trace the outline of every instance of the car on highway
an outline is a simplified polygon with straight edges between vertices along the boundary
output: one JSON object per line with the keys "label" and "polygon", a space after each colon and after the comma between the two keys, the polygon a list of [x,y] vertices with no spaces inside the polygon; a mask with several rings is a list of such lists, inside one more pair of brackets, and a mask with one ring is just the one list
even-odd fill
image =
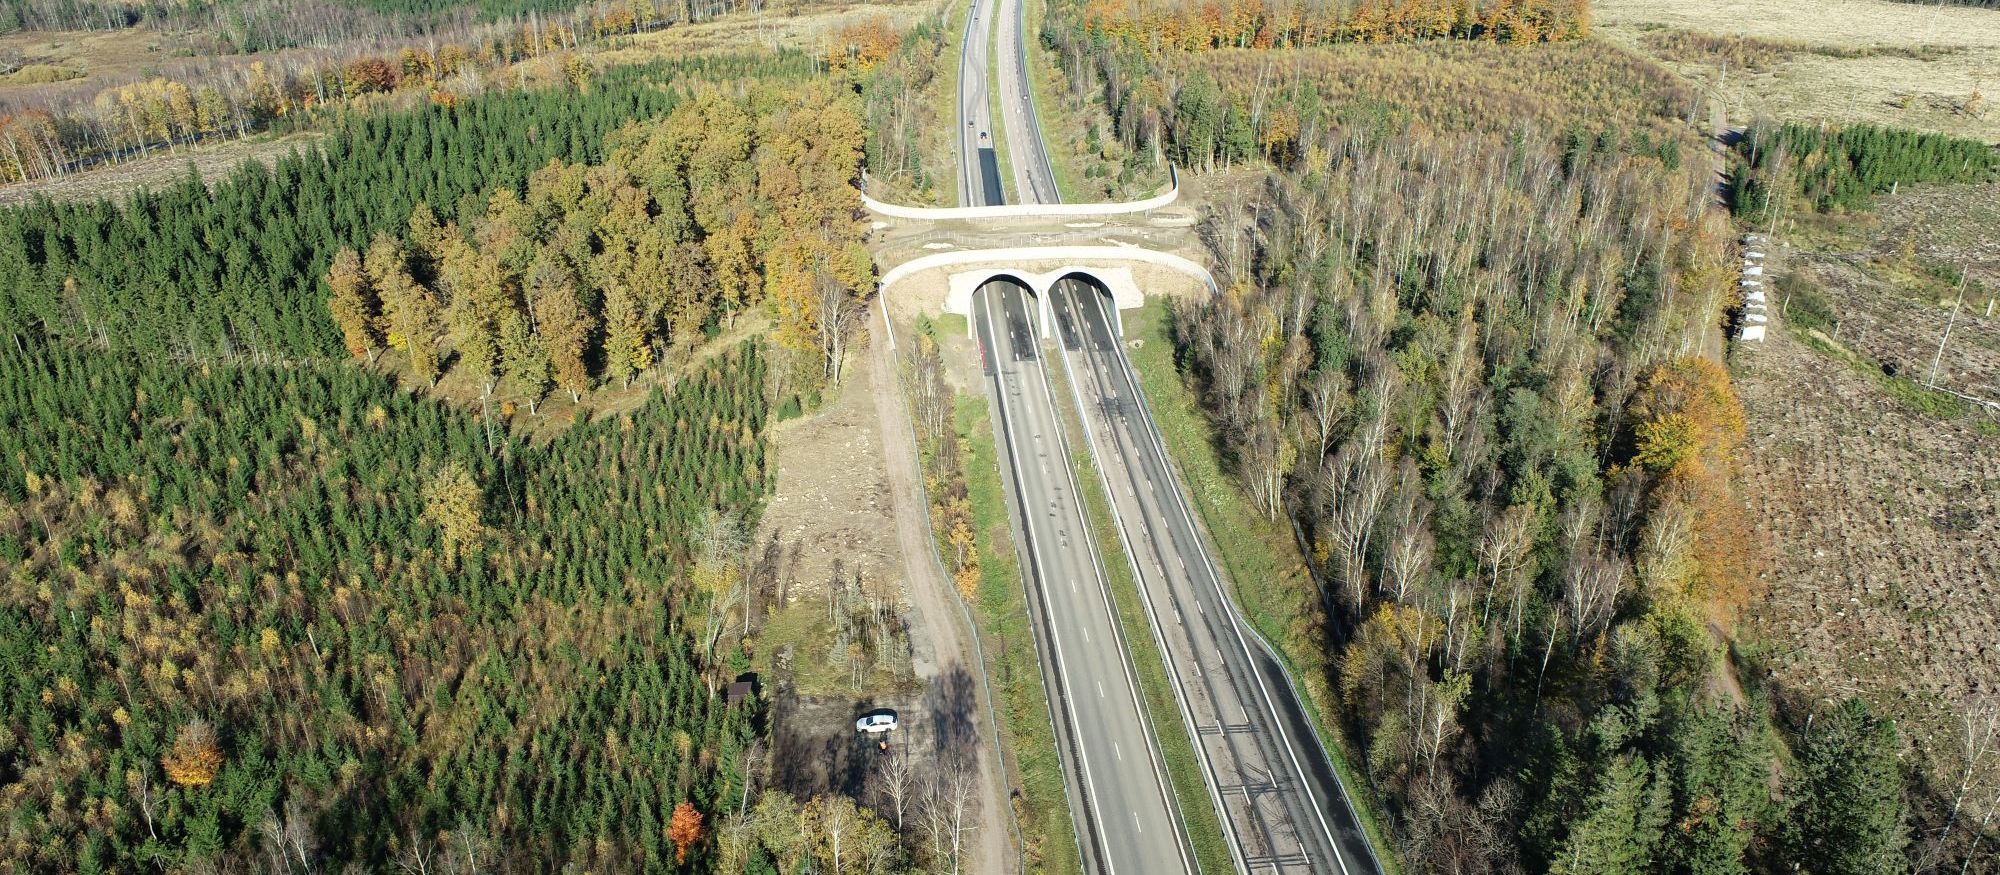
{"label": "car on highway", "polygon": [[891,731],[897,727],[897,715],[893,710],[881,709],[865,714],[856,721],[856,728],[858,732],[873,734]]}

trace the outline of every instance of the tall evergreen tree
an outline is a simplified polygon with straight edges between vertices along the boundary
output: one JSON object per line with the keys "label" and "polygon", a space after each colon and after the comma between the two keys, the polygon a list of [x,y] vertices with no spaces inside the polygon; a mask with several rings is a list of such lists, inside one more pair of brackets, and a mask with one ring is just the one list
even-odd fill
{"label": "tall evergreen tree", "polygon": [[1788,851],[1802,871],[1814,875],[1859,875],[1899,871],[1904,865],[1902,852],[1908,841],[1907,810],[1903,795],[1899,760],[1900,740],[1893,720],[1875,716],[1867,702],[1853,697],[1829,713],[1818,716],[1804,734],[1795,789],[1798,797],[1789,815]]}

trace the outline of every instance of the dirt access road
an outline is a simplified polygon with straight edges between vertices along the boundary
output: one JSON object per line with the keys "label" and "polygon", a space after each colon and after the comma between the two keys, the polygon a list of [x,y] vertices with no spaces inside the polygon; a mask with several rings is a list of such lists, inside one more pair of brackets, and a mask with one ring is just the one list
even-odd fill
{"label": "dirt access road", "polygon": [[1018,868],[1018,848],[1009,825],[1007,784],[999,759],[986,686],[972,647],[972,631],[951,587],[950,579],[936,557],[921,475],[921,465],[905,402],[898,386],[896,360],[879,323],[871,319],[871,339],[866,364],[874,398],[910,608],[913,671],[929,686],[922,705],[924,725],[913,730],[930,733],[933,755],[942,758],[959,757],[971,763],[977,781],[978,825],[966,855],[967,872],[1004,875]]}
{"label": "dirt access road", "polygon": [[[1007,784],[993,740],[983,682],[948,576],[935,562],[911,429],[898,387],[894,357],[881,344],[856,346],[846,380],[813,415],[779,424],[775,439],[779,482],[755,537],[752,575],[783,605],[763,623],[759,645],[770,652],[755,666],[767,676],[773,698],[770,752],[757,757],[760,786],[783,790],[802,800],[832,794],[845,795],[892,819],[878,739],[854,732],[853,719],[866,710],[885,706],[898,712],[902,727],[885,740],[916,767],[906,831],[913,845],[924,843],[921,814],[934,779],[950,806],[963,789],[969,815],[961,838],[960,871],[988,875],[1010,875],[1020,855],[1009,820]],[[839,672],[829,673],[823,663],[832,641],[823,606],[835,579],[850,580],[869,599],[893,602],[909,641],[909,664],[882,671],[877,663],[858,687]]]}

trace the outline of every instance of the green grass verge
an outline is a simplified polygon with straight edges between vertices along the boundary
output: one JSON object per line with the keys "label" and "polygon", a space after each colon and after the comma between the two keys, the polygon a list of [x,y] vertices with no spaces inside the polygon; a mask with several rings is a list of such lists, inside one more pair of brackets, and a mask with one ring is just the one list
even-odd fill
{"label": "green grass verge", "polygon": [[1001,180],[1002,191],[1007,193],[1008,203],[1023,203],[1021,192],[1013,190],[1014,178],[1011,172],[1011,158],[998,86],[999,76],[996,26],[989,36],[987,59],[987,91],[991,128],[988,136],[996,157],[996,168]]}
{"label": "green grass verge", "polygon": [[[1026,66],[1035,111],[1046,144],[1061,146],[1049,149],[1050,162],[1059,193],[1065,202],[1086,202],[1150,197],[1164,191],[1170,178],[1163,166],[1142,174],[1128,186],[1115,181],[1124,168],[1118,162],[1105,160],[1099,153],[1076,151],[1074,144],[1086,142],[1089,119],[1094,117],[1103,133],[1110,126],[1098,98],[1090,98],[1078,106],[1056,85],[1063,78],[1054,64],[1054,55],[1041,47],[1038,35],[1047,12],[1047,3],[1025,0],[1024,39],[1028,40]],[[1101,172],[1100,178],[1090,178],[1089,171]]]}
{"label": "green grass verge", "polygon": [[[964,28],[970,26],[969,4],[954,4],[953,9],[948,15],[946,32],[957,36],[947,40],[940,53],[938,69],[954,71],[951,76],[936,76],[927,88],[935,119],[945,120],[953,127],[952,134],[945,142],[944,162],[931,169],[954,167],[956,163],[957,125],[961,123],[958,118],[957,72],[962,62]],[[948,192],[942,196],[949,206],[966,206],[959,199],[959,191],[954,179],[950,186],[939,186],[939,190]]]}
{"label": "green grass verge", "polygon": [[1062,403],[1071,394],[1066,367],[1052,376],[1075,477],[1084,500],[1093,539],[1107,575],[1125,641],[1193,850],[1199,872],[1223,875],[1234,871],[1233,862],[1219,817],[1208,792],[1193,741],[1178,706],[1163,657],[1142,603],[1138,586],[1077,413],[1073,405]]}
{"label": "green grass verge", "polygon": [[982,574],[972,605],[996,697],[1003,746],[1013,753],[1019,781],[1016,815],[1025,838],[1030,872],[1071,873],[1081,869],[1049,704],[1043,687],[1018,560],[1015,552],[988,406],[981,396],[958,395],[953,406],[956,435],[970,447],[964,462]]}
{"label": "green grass verge", "polygon": [[1164,299],[1154,299],[1138,310],[1127,311],[1123,320],[1128,337],[1142,342],[1129,353],[1152,414],[1205,529],[1240,610],[1259,633],[1275,645],[1300,687],[1302,700],[1353,803],[1386,875],[1400,875],[1401,870],[1388,842],[1380,804],[1364,774],[1355,767],[1357,757],[1326,717],[1337,700],[1327,684],[1328,650],[1322,639],[1316,588],[1287,522],[1267,520],[1222,466],[1209,423],[1178,373],[1168,328],[1171,315]]}
{"label": "green grass verge", "polygon": [[[1066,118],[1067,113],[1058,114],[1061,107],[1060,97],[1050,90],[1053,69],[1049,67],[1048,54],[1041,47],[1037,35],[1046,12],[1046,3],[1020,0],[1025,4],[1022,39],[1029,41],[1026,52],[1026,71],[1037,121],[1045,136],[1044,149],[1049,148],[1046,133],[1054,130],[1057,135],[1054,142],[1072,142],[1068,136],[1081,140],[1084,132]],[[1050,164],[1059,196],[1065,202],[1077,202],[1082,199],[1071,181],[1071,170],[1063,154],[1052,150]]]}
{"label": "green grass verge", "polygon": [[1807,347],[1828,358],[1843,364],[1907,407],[1938,420],[1963,421],[1971,428],[1989,435],[2000,435],[2000,425],[1969,402],[1944,392],[1934,390],[1911,378],[1886,374],[1879,363],[1833,340],[1821,331],[1810,328],[1801,328],[1788,332]]}

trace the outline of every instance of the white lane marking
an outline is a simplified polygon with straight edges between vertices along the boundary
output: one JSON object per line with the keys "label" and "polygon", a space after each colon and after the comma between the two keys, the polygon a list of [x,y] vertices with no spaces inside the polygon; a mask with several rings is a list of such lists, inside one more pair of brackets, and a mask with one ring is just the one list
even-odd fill
{"label": "white lane marking", "polygon": [[1122,748],[1118,743],[1114,741],[1114,752],[1119,760],[1122,761]]}
{"label": "white lane marking", "polygon": [[1100,698],[1104,698],[1105,694],[1101,680],[1096,681],[1096,687]]}
{"label": "white lane marking", "polygon": [[1132,817],[1135,827],[1138,832],[1143,833],[1143,827],[1139,820],[1136,812],[1132,812]]}
{"label": "white lane marking", "polygon": [[[1097,793],[1086,745],[1077,744],[1075,752],[1082,771],[1082,785],[1093,809],[1103,810]],[[1074,689],[1063,656],[1062,637],[1056,623],[1049,623],[1049,636],[1054,652],[1054,659],[1063,690]],[[981,300],[986,316],[987,339],[990,343],[995,341],[992,331],[992,295],[985,295]],[[1007,456],[1017,484],[1022,482],[1023,473],[1017,453],[1011,452],[1012,442],[1009,442],[1010,451]],[[1009,435],[1015,434],[1005,395],[1001,399],[1001,419],[1010,425],[1005,431]],[[1063,706],[1072,726],[1077,723],[1077,712],[1070,697],[1063,697]],[[1030,514],[1022,513],[1030,543],[1035,543],[1035,528]],[[1106,864],[1107,875],[1115,875],[1115,864],[1107,859]]]}
{"label": "white lane marking", "polygon": [[[1252,678],[1265,710],[1272,719],[1293,774],[1298,776],[1321,832],[1335,852],[1334,858],[1342,875],[1349,875],[1346,855],[1320,807],[1317,793],[1313,792],[1291,738],[1277,712],[1277,707],[1243,635],[1241,619],[1236,615],[1222,590],[1219,573],[1205,546],[1197,542],[1198,556],[1206,572],[1206,581],[1214,593],[1223,599],[1221,605],[1230,631],[1239,651],[1249,663]],[[1171,506],[1178,514],[1187,531],[1199,533],[1186,498],[1175,483]],[[1145,433],[1154,452],[1164,464],[1168,457],[1164,442],[1155,424],[1147,415]],[[1148,414],[1134,371],[1122,354],[1118,360],[1126,383],[1139,399],[1140,414]],[[1319,751],[1322,762],[1331,762],[1318,738],[1308,733],[1307,737]],[[1336,787],[1351,808],[1352,802],[1344,785],[1336,778]],[[1260,650],[1270,651],[1269,644],[1260,638]],[[1092,299],[1101,314],[1103,305]],[[1200,672],[1198,660],[1194,667]]]}

